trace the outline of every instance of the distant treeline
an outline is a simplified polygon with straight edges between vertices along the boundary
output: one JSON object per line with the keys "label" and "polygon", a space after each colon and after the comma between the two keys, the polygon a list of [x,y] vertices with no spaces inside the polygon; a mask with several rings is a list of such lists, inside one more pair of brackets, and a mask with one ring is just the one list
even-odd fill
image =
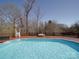
{"label": "distant treeline", "polygon": [[[21,12],[21,11],[16,5],[12,4],[8,4],[0,6],[0,37],[2,35],[15,36],[15,34],[16,30],[21,32],[21,35],[24,35],[22,36],[27,35],[36,35],[40,33],[44,33],[45,35],[52,36],[62,36],[60,35],[66,36],[79,37],[79,22],[77,22],[72,25],[70,26],[72,27],[68,27],[68,26],[64,24],[60,24],[56,21],[55,20],[43,21],[41,20],[41,16],[42,16],[40,12],[40,8],[37,8],[36,11],[35,16],[36,14],[35,18],[30,19],[28,18],[31,18],[31,15],[29,15],[29,11],[30,11],[32,10],[29,10],[33,7],[32,5],[28,7],[27,6],[27,4],[23,4],[25,5],[24,10],[24,12]],[[34,2],[29,1],[28,5],[29,3],[33,4],[35,2],[33,1]],[[27,8],[29,8],[31,8],[29,9]]]}

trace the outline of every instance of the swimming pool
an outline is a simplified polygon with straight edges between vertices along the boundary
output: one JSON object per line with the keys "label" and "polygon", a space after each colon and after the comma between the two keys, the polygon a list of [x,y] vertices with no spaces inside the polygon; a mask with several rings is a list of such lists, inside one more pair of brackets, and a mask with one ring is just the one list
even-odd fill
{"label": "swimming pool", "polygon": [[16,39],[18,40],[15,40],[9,41],[5,43],[1,44],[0,45],[0,59],[79,59],[79,43],[74,42],[70,41],[68,41],[61,39],[56,39],[42,38],[33,38],[25,39],[27,38],[20,40]]}

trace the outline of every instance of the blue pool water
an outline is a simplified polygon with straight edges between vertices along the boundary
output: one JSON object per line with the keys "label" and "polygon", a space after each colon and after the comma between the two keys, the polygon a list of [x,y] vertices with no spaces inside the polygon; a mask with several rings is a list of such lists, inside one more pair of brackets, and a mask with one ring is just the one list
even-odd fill
{"label": "blue pool water", "polygon": [[42,38],[44,39],[40,38],[32,38],[30,39],[14,40],[6,42],[2,44],[0,44],[0,59],[79,59],[79,43],[74,42],[70,41],[68,41],[60,39],[52,39]]}

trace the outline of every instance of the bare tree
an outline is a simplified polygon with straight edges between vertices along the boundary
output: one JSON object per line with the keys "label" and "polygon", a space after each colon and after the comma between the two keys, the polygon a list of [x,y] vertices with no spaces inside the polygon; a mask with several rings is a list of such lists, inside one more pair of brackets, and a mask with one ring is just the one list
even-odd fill
{"label": "bare tree", "polygon": [[56,30],[57,26],[56,23],[57,25],[56,21],[53,21],[49,20],[47,24],[45,25],[45,29],[47,36],[48,34],[51,35],[55,35],[55,33],[57,29]]}
{"label": "bare tree", "polygon": [[[20,14],[20,10],[16,7],[16,5],[13,4],[5,4],[5,5],[2,5],[2,11],[3,11],[4,15],[3,15],[3,18],[5,20],[6,23],[5,24],[7,24],[7,26],[5,25],[7,27],[9,26],[9,30],[11,29],[11,33],[13,33],[13,35],[15,35],[15,24],[17,24],[19,28],[20,23],[22,23],[22,21],[21,21],[21,14]],[[10,32],[10,31],[9,32]]]}
{"label": "bare tree", "polygon": [[26,19],[26,30],[25,28],[26,35],[28,32],[28,18],[29,14],[32,9],[35,2],[35,0],[24,0],[24,6]]}
{"label": "bare tree", "polygon": [[45,26],[44,22],[40,21],[39,24],[39,33],[45,33]]}
{"label": "bare tree", "polygon": [[37,22],[36,27],[37,33],[38,35],[39,27],[39,22],[41,18],[41,12],[39,7],[37,7],[36,12],[36,24]]}
{"label": "bare tree", "polygon": [[0,7],[0,33],[4,32],[3,31],[4,20],[2,16],[3,16],[3,13]]}
{"label": "bare tree", "polygon": [[35,14],[36,24],[35,22],[36,26],[36,33],[38,34],[39,33],[41,28],[43,27],[41,27],[41,23],[43,23],[43,21],[41,20],[43,16],[43,14],[40,7],[38,5],[35,9],[35,13],[33,14]]}

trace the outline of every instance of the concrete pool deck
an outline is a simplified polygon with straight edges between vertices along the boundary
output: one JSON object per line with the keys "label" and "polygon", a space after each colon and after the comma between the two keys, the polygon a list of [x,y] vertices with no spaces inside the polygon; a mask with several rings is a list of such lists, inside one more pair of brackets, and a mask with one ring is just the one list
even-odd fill
{"label": "concrete pool deck", "polygon": [[[42,37],[34,36],[22,36],[19,38],[49,38],[62,39],[72,41],[79,43],[79,38],[75,38],[62,36],[46,36]],[[10,37],[10,40],[15,40],[17,38],[13,37]],[[2,43],[8,40],[0,40],[0,43]]]}
{"label": "concrete pool deck", "polygon": [[[79,44],[79,38],[75,38],[62,36],[46,36],[42,37],[34,36],[22,36],[19,38],[51,38],[60,39],[58,38],[71,41],[78,42]],[[9,38],[12,39],[17,39],[15,38]]]}

